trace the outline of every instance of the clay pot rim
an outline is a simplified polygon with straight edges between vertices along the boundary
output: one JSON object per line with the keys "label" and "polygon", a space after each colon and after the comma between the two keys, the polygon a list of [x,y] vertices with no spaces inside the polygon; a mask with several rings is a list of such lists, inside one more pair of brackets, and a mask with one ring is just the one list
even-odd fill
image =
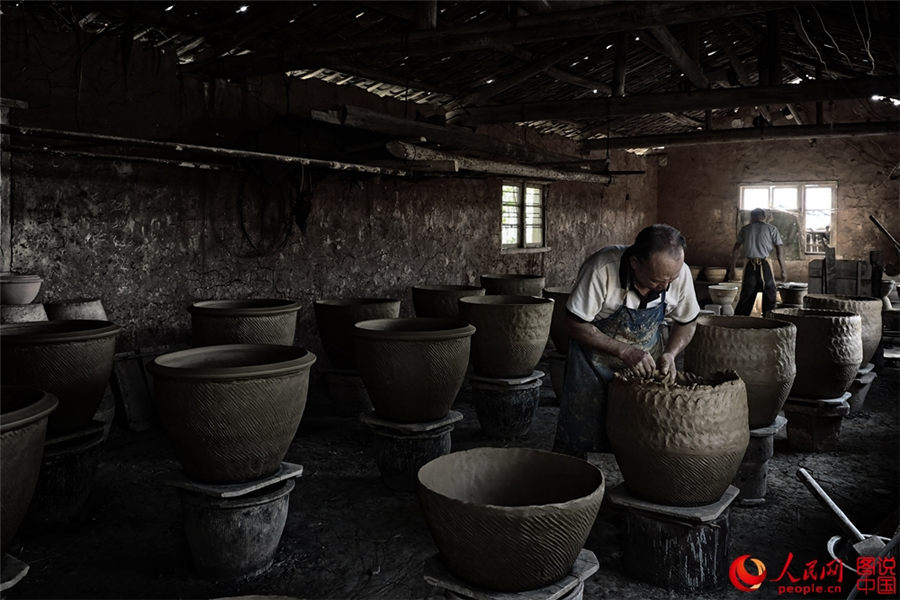
{"label": "clay pot rim", "polygon": [[836,300],[844,302],[848,301],[857,302],[877,302],[881,303],[881,299],[870,296],[857,296],[843,295],[821,294],[807,294],[806,298],[813,300]]}
{"label": "clay pot rim", "polygon": [[735,370],[729,369],[713,373],[711,377],[704,377],[688,371],[679,371],[677,376],[688,378],[687,382],[676,385],[668,384],[655,380],[636,377],[630,378],[622,372],[616,372],[615,380],[628,385],[640,385],[642,389],[664,389],[671,392],[681,389],[691,389],[695,386],[699,389],[712,391],[726,387],[732,387],[740,384],[746,387],[746,384]]}
{"label": "clay pot rim", "polygon": [[571,295],[573,290],[571,287],[561,286],[554,286],[550,287],[544,287],[542,292],[557,295]]}
{"label": "clay pot rim", "polygon": [[195,302],[187,308],[189,314],[207,317],[261,316],[277,315],[300,311],[301,306],[300,302],[282,299],[253,298],[255,299],[231,300],[208,300]]}
{"label": "clay pot rim", "polygon": [[736,291],[740,289],[740,286],[736,284],[731,284],[727,283],[720,283],[708,286],[708,290],[725,291]]}
{"label": "clay pot rim", "polygon": [[412,291],[425,292],[443,292],[458,291],[485,292],[484,288],[480,286],[448,284],[426,284],[428,285],[412,286]]}
{"label": "clay pot rim", "polygon": [[501,306],[532,305],[554,303],[554,299],[537,296],[508,295],[488,295],[484,296],[469,296],[458,299],[460,303],[471,304],[485,306]]}
{"label": "clay pot rim", "polygon": [[58,320],[54,321],[40,321],[4,324],[0,325],[0,339],[5,344],[24,345],[62,343],[84,341],[115,336],[121,331],[122,327],[108,321],[96,320]]}
{"label": "clay pot rim", "polygon": [[2,385],[2,395],[7,397],[15,393],[30,394],[32,397],[26,406],[0,414],[0,434],[20,428],[45,418],[57,408],[58,398],[50,393],[30,386]]}
{"label": "clay pot rim", "polygon": [[0,275],[0,282],[5,283],[22,283],[41,282],[44,280],[41,276],[34,274],[9,274]]}
{"label": "clay pot rim", "polygon": [[[226,380],[251,379],[288,374],[308,369],[316,362],[317,358],[315,354],[300,347],[268,344],[225,344],[193,348],[160,355],[147,365],[147,370],[155,377],[183,380]],[[220,355],[225,359],[229,353],[252,353],[258,355],[267,354],[276,356],[281,355],[285,359],[261,363],[223,367],[189,366],[198,363],[199,358]]]}
{"label": "clay pot rim", "polygon": [[784,307],[771,310],[771,314],[800,318],[857,318],[861,319],[860,315],[851,312],[817,308],[795,307]]}
{"label": "clay pot rim", "polygon": [[527,274],[499,273],[489,273],[480,275],[481,278],[485,278],[499,280],[531,280],[544,279],[545,275]]}
{"label": "clay pot rim", "polygon": [[96,302],[102,302],[100,298],[90,298],[78,297],[80,298],[75,298],[60,300],[56,300],[49,302],[45,302],[43,306],[67,306],[77,304],[82,304]]}
{"label": "clay pot rim", "polygon": [[[769,330],[779,330],[797,326],[792,323],[764,317],[707,315],[701,315],[697,320],[698,326],[710,327],[733,330],[738,329],[762,331]],[[738,325],[740,322],[747,326]],[[735,326],[729,326],[730,323]]]}
{"label": "clay pot rim", "polygon": [[222,498],[209,496],[199,492],[193,492],[180,488],[176,488],[181,501],[187,504],[207,509],[227,511],[254,507],[277,502],[292,492],[295,486],[295,480],[292,478],[271,484],[271,490],[264,494]]}
{"label": "clay pot rim", "polygon": [[[417,480],[418,486],[432,494],[440,497],[446,501],[480,510],[489,510],[521,517],[537,511],[556,510],[564,509],[576,504],[589,503],[598,495],[602,496],[605,491],[605,476],[599,468],[587,461],[563,454],[525,447],[506,448],[490,447],[481,447],[472,449],[448,453],[430,461],[421,467],[417,473]],[[519,506],[510,506],[473,502],[446,495],[438,491],[423,480],[423,476],[428,477],[430,471],[434,470],[443,463],[457,460],[458,456],[466,453],[493,454],[497,456],[517,454],[548,455],[562,462],[568,461],[580,463],[586,471],[590,469],[599,475],[599,484],[588,494],[557,503],[523,505]]]}
{"label": "clay pot rim", "polygon": [[[464,321],[457,319],[422,317],[413,318],[395,318],[364,320],[354,324],[354,335],[360,338],[367,339],[393,341],[439,341],[463,338],[472,336],[476,330],[474,326]],[[387,327],[398,327],[398,329],[392,329]],[[403,329],[407,327],[413,327],[413,329]]]}
{"label": "clay pot rim", "polygon": [[338,308],[363,305],[380,304],[387,304],[400,303],[400,299],[379,297],[335,297],[319,299],[315,301],[316,308]]}

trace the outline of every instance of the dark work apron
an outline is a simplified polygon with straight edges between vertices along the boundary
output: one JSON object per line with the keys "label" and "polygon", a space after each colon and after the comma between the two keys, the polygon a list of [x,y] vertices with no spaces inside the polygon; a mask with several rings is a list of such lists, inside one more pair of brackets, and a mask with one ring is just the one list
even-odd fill
{"label": "dark work apron", "polygon": [[[587,452],[609,452],[606,430],[607,386],[616,371],[624,369],[624,364],[616,357],[584,348],[577,342],[571,339],[568,353],[564,389],[561,401],[554,448],[559,451],[580,454]],[[664,349],[661,328],[665,315],[665,291],[662,291],[659,305],[648,309],[629,309],[624,304],[609,317],[591,322],[599,331],[617,340],[643,349],[658,360]]]}

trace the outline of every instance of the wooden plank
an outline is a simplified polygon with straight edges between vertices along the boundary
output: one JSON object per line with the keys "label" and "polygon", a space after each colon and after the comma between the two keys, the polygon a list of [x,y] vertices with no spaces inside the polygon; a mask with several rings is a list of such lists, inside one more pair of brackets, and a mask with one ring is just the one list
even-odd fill
{"label": "wooden plank", "polygon": [[434,30],[437,26],[437,18],[438,14],[437,7],[437,0],[421,0],[416,3],[416,27],[421,30]]}
{"label": "wooden plank", "polygon": [[664,52],[682,71],[694,85],[700,89],[707,89],[709,86],[709,81],[703,73],[699,65],[689,57],[678,41],[666,26],[649,27],[651,33],[661,46]]}
{"label": "wooden plank", "polygon": [[498,105],[471,109],[465,123],[470,124],[560,119],[564,120],[593,119],[603,117],[688,111],[779,103],[866,98],[874,94],[896,97],[900,94],[900,80],[894,76],[835,80],[817,80],[794,84],[757,87],[716,89],[685,92],[650,94],[620,98],[593,98],[561,102],[557,101],[522,104]]}
{"label": "wooden plank", "polygon": [[763,129],[751,128],[694,132],[690,133],[608,138],[584,141],[581,146],[587,150],[604,150],[608,147],[612,149],[665,147],[742,142],[763,142],[772,140],[851,137],[897,135],[900,124],[894,122],[854,123],[827,125],[812,125],[767,127]]}
{"label": "wooden plank", "polygon": [[614,96],[621,97],[625,96],[626,76],[626,53],[628,36],[623,32],[618,32],[616,42],[616,52],[612,90]]}

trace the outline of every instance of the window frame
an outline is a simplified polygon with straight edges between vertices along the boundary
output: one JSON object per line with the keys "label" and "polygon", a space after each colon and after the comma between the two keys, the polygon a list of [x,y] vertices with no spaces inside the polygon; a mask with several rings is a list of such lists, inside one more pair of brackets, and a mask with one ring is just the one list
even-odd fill
{"label": "window frame", "polygon": [[[797,215],[803,237],[803,256],[824,256],[824,251],[811,250],[812,244],[807,228],[807,190],[811,188],[831,188],[830,227],[828,246],[837,247],[837,239],[836,232],[838,181],[829,180],[825,181],[776,181],[739,183],[738,206],[739,210],[751,210],[757,206],[744,208],[744,193],[746,189],[755,188],[768,188],[768,205],[762,208],[769,210],[777,210]],[[797,208],[793,210],[774,207],[774,192],[775,188],[795,188],[797,192]]]}
{"label": "window frame", "polygon": [[[500,237],[501,253],[541,252],[549,250],[546,238],[546,204],[549,186],[548,182],[528,180],[501,180],[501,214]],[[504,228],[509,227],[503,223],[503,209],[509,205],[505,203],[504,192],[507,187],[517,187],[517,230],[515,243],[504,243]],[[537,189],[540,193],[540,242],[526,242],[528,229],[539,229],[529,225],[526,216],[528,189]]]}

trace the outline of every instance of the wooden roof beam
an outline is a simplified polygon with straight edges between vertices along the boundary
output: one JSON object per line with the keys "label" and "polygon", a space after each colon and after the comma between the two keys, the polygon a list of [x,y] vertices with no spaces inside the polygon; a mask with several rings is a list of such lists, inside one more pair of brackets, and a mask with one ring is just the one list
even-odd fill
{"label": "wooden roof beam", "polygon": [[702,89],[706,89],[710,86],[709,81],[703,73],[699,64],[695,61],[691,59],[674,36],[666,26],[657,26],[649,28],[653,36],[661,46],[666,56],[669,57],[697,88]]}
{"label": "wooden roof beam", "polygon": [[779,103],[806,102],[860,98],[876,94],[898,97],[900,84],[895,76],[853,79],[808,81],[803,83],[760,87],[716,89],[685,92],[640,95],[621,98],[594,98],[570,101],[504,105],[472,108],[465,120],[466,124],[493,123],[561,119],[594,119],[616,116],[688,111]]}
{"label": "wooden roof beam", "polygon": [[[737,77],[739,83],[745,87],[752,87],[753,85],[750,79],[748,70],[737,54],[725,28],[723,27],[713,27],[713,35],[718,47],[724,52]],[[773,123],[771,114],[765,105],[759,105],[759,112],[769,123]]]}
{"label": "wooden roof beam", "polygon": [[788,126],[706,131],[691,133],[623,137],[595,140],[588,140],[582,143],[583,149],[601,151],[607,148],[619,149],[626,148],[648,148],[746,142],[761,142],[775,140],[808,139],[815,138],[837,138],[890,135],[896,136],[900,131],[900,124],[896,121],[884,122],[848,123],[843,124]]}

